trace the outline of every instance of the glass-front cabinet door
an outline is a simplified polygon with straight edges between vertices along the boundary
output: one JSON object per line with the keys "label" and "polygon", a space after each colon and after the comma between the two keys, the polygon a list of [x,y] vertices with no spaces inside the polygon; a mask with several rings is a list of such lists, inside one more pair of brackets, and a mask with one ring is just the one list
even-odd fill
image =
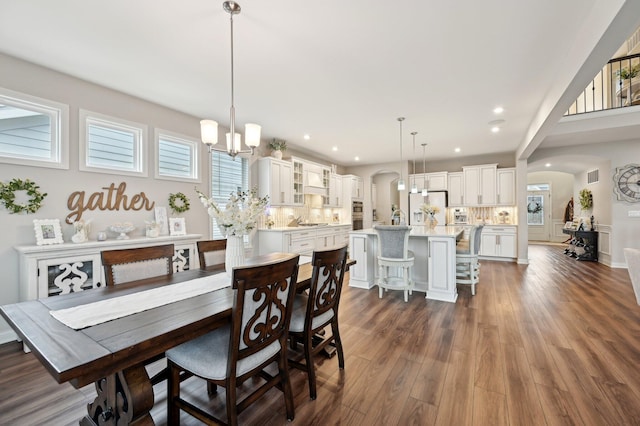
{"label": "glass-front cabinet door", "polygon": [[99,255],[86,255],[84,256],[76,256],[64,258],[46,259],[38,261],[38,298],[48,297],[82,291],[103,286],[104,280],[102,279],[101,262]]}

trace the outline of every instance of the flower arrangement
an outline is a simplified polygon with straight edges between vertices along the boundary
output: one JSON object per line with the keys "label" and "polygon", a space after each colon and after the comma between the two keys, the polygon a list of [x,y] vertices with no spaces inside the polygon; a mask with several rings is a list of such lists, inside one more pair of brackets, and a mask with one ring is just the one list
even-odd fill
{"label": "flower arrangement", "polygon": [[423,204],[421,207],[422,212],[429,215],[433,215],[440,212],[440,208],[437,206],[435,206],[427,204]]}
{"label": "flower arrangement", "polygon": [[247,192],[245,191],[240,191],[230,194],[229,200],[224,207],[219,206],[215,201],[196,189],[196,191],[202,204],[206,207],[210,216],[215,219],[218,226],[222,234],[226,236],[241,236],[246,235],[257,226],[257,218],[264,214],[269,199],[268,195],[260,199],[257,195],[257,191],[255,188]]}

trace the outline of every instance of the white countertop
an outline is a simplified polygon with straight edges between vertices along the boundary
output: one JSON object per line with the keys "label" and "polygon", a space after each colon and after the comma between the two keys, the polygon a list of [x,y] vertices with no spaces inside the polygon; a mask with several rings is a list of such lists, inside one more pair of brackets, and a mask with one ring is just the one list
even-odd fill
{"label": "white countertop", "polygon": [[275,232],[296,231],[315,230],[324,229],[328,229],[340,227],[351,227],[351,223],[344,223],[338,224],[332,223],[325,225],[304,226],[290,227],[272,227],[271,229],[265,228],[259,228],[258,231],[263,232]]}
{"label": "white countertop", "polygon": [[[462,226],[437,226],[434,228],[430,228],[426,226],[413,225],[410,233],[410,237],[427,237],[432,236],[457,238],[464,230]],[[372,228],[360,230],[349,232],[352,234],[359,234],[376,235],[376,231]]]}

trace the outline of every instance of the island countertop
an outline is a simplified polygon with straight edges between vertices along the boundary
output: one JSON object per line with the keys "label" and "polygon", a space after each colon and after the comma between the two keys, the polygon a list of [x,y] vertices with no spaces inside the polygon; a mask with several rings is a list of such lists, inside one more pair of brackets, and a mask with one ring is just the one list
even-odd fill
{"label": "island countertop", "polygon": [[[427,226],[417,225],[412,225],[412,228],[410,232],[410,237],[449,237],[457,239],[461,237],[464,230],[463,226],[438,226],[431,228]],[[372,228],[368,228],[360,230],[352,231],[349,234],[357,234],[376,235],[376,231]]]}

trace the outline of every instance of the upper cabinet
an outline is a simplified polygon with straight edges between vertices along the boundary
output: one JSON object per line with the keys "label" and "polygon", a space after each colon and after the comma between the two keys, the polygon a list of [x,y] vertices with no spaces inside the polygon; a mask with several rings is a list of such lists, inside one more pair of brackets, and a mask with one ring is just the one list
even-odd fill
{"label": "upper cabinet", "polygon": [[292,163],[269,157],[258,159],[259,163],[259,195],[263,197],[268,194],[271,206],[282,206],[291,205],[293,200],[292,193],[293,193],[292,180]]}
{"label": "upper cabinet", "polygon": [[463,172],[456,172],[452,173],[448,173],[447,179],[448,181],[448,199],[450,207],[458,207],[464,205],[464,179]]}
{"label": "upper cabinet", "polygon": [[496,204],[500,205],[511,206],[515,205],[516,203],[515,168],[505,168],[503,169],[497,169],[496,175],[497,177],[497,185]]}
{"label": "upper cabinet", "polygon": [[342,177],[343,183],[343,187],[344,191],[343,195],[349,196],[352,200],[363,200],[364,196],[364,183],[362,178],[358,176],[352,175],[345,175]]}
{"label": "upper cabinet", "polygon": [[[424,179],[426,187],[429,191],[434,190],[448,190],[448,185],[447,172],[437,172],[433,173],[428,173],[424,174]],[[418,186],[418,190],[422,189],[422,186]]]}
{"label": "upper cabinet", "polygon": [[329,178],[329,194],[327,202],[325,203],[327,207],[343,207],[343,177],[340,175],[334,173],[330,173]]}
{"label": "upper cabinet", "polygon": [[468,206],[487,206],[496,205],[496,180],[497,164],[463,167],[464,187],[464,204]]}
{"label": "upper cabinet", "polygon": [[293,186],[292,190],[293,204],[296,205],[304,205],[304,194],[303,190],[304,182],[304,169],[303,162],[295,159],[292,160],[293,170]]}

